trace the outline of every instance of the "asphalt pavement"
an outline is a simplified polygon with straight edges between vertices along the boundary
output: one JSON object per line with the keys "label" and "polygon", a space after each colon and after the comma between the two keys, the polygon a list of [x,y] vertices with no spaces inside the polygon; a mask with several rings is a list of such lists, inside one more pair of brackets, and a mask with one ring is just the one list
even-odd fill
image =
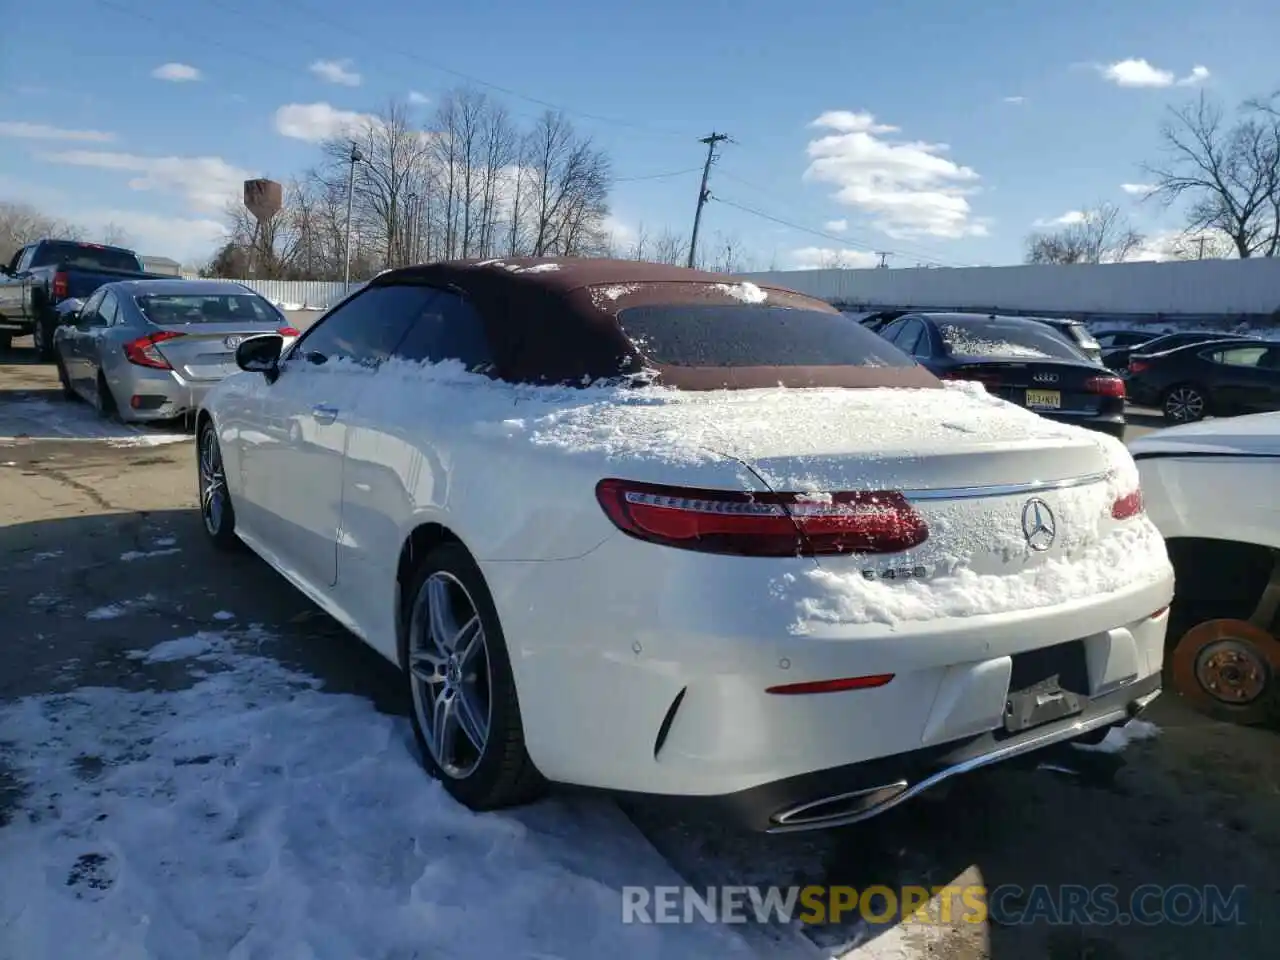
{"label": "asphalt pavement", "polygon": [[[1038,885],[1111,885],[1128,892],[1141,884],[1246,887],[1244,923],[1220,925],[1050,923],[950,924],[909,935],[905,957],[939,960],[1085,960],[1229,957],[1250,960],[1273,957],[1280,934],[1280,915],[1272,908],[1280,888],[1280,752],[1273,732],[1238,729],[1201,719],[1166,694],[1150,712],[1162,733],[1117,755],[1070,752],[1054,759],[1065,771],[1005,768],[959,782],[945,798],[912,804],[861,827],[791,839],[744,836],[715,823],[673,820],[657,807],[629,806],[628,815],[692,884],[945,884],[1019,885],[1030,898]],[[0,661],[0,701],[95,686],[147,689],[178,689],[196,681],[182,662],[141,663],[135,655],[167,640],[235,622],[261,624],[266,631],[262,652],[320,678],[328,689],[359,694],[390,715],[408,715],[399,675],[248,551],[225,555],[208,547],[196,512],[193,444],[179,430],[103,428],[86,406],[61,399],[52,367],[33,363],[27,350],[0,356],[0,438],[0,502],[0,606],[5,655]],[[27,784],[5,765],[5,732],[0,729],[0,845],[6,820],[23,814]],[[815,943],[834,945],[848,930],[812,930]]]}

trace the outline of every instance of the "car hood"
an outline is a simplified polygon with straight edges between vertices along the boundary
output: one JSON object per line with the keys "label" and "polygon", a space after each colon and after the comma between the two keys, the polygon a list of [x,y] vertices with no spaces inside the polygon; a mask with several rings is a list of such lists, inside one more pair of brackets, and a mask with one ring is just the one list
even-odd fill
{"label": "car hood", "polygon": [[1171,427],[1148,434],[1130,443],[1130,452],[1137,458],[1159,455],[1198,454],[1219,455],[1280,456],[1280,411],[1226,418],[1219,418]]}

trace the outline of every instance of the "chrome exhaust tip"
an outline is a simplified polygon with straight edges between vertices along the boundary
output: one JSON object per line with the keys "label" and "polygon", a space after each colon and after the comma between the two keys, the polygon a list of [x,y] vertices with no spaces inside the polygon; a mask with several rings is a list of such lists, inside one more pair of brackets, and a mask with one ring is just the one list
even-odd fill
{"label": "chrome exhaust tip", "polygon": [[819,827],[832,822],[849,823],[870,815],[878,808],[903,794],[909,787],[907,780],[899,780],[894,782],[864,789],[825,797],[787,808],[771,818],[776,828],[798,829]]}

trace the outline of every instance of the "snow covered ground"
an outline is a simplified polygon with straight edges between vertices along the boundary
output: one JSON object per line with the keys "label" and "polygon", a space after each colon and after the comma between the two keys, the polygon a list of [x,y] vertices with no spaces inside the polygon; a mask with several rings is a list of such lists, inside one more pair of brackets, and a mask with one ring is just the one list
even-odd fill
{"label": "snow covered ground", "polygon": [[[99,687],[23,699],[0,707],[1,756],[25,791],[9,825],[0,834],[0,957],[91,960],[229,958],[458,958],[744,957],[760,955],[733,926],[622,924],[622,885],[674,885],[682,881],[614,806],[604,801],[554,800],[514,814],[474,815],[454,803],[418,766],[406,722],[377,713],[362,697],[324,693],[316,682],[255,652],[266,637],[258,627],[183,635],[134,654],[140,672],[182,666],[192,683],[183,689],[134,692]],[[799,937],[770,941],[769,956],[817,956]]]}
{"label": "snow covered ground", "polygon": [[73,441],[80,440],[104,441],[111,446],[154,446],[191,440],[191,435],[173,429],[124,424],[102,418],[86,403],[47,398],[35,393],[16,393],[7,396],[0,406],[0,445],[41,440]]}

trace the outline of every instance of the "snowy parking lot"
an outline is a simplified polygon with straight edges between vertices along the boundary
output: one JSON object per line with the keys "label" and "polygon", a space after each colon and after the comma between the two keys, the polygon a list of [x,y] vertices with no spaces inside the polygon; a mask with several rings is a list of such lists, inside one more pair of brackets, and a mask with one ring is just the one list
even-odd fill
{"label": "snowy parking lot", "polygon": [[[0,856],[0,958],[376,958],[823,957],[1035,960],[1273,955],[1280,919],[1266,908],[1280,888],[1280,753],[1274,733],[1211,724],[1163,697],[1119,752],[1066,750],[1047,759],[1057,769],[1001,769],[956,784],[947,795],[909,805],[858,828],[786,838],[753,836],[590,795],[559,796],[521,812],[473,816],[420,772],[396,673],[251,554],[223,555],[206,546],[195,507],[192,443],[184,432],[105,425],[84,405],[62,400],[53,371],[22,351],[0,357]],[[1020,886],[1028,902],[1037,886],[1247,888],[1241,924],[1088,924],[1028,916],[1025,922],[841,923],[819,927],[623,923],[625,887],[696,886]]]}

